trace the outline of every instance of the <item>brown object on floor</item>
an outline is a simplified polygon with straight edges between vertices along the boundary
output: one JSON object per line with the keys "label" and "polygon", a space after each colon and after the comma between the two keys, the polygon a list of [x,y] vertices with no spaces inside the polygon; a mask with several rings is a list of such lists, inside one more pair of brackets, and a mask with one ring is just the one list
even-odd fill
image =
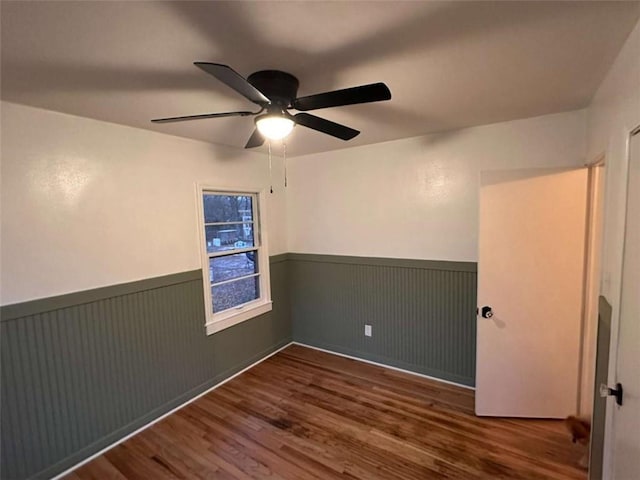
{"label": "brown object on floor", "polygon": [[572,436],[572,440],[574,443],[577,442],[583,444],[588,444],[590,439],[591,424],[589,420],[582,418],[574,416],[568,416],[565,420],[565,424]]}
{"label": "brown object on floor", "polygon": [[573,443],[577,443],[582,447],[583,451],[582,457],[576,462],[580,467],[587,469],[589,462],[589,450],[591,427],[591,423],[589,419],[582,418],[574,416],[568,416],[565,420],[565,425],[567,429],[571,434]]}
{"label": "brown object on floor", "polygon": [[423,480],[428,479],[586,479],[586,473],[571,463],[571,450],[562,421],[480,418],[473,414],[474,391],[297,346],[291,346],[68,475],[67,480],[110,479],[238,479],[263,478],[303,480],[344,478],[370,480],[381,479]]}

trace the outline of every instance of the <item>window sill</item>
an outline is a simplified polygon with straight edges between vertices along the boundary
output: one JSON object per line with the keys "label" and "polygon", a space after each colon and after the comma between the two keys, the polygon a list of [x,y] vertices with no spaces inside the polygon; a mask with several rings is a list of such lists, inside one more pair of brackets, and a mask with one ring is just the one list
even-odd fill
{"label": "window sill", "polygon": [[263,314],[272,310],[272,301],[268,301],[254,306],[248,305],[222,318],[219,318],[209,322],[205,326],[207,335],[211,335],[242,322]]}

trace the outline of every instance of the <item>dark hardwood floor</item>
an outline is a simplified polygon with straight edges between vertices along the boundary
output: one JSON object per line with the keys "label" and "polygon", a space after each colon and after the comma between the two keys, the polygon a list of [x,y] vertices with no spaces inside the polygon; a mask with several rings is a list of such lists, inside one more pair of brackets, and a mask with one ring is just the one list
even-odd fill
{"label": "dark hardwood floor", "polygon": [[298,346],[291,346],[68,475],[66,480],[145,479],[321,479],[344,478],[369,480],[380,479],[586,479],[586,473],[575,465],[581,455],[559,421],[478,418],[473,415],[473,391]]}

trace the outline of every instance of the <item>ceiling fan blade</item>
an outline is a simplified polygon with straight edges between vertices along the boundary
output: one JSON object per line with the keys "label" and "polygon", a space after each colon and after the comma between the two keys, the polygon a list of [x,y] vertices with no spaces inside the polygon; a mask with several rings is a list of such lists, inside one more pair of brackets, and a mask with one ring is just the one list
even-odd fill
{"label": "ceiling fan blade", "polygon": [[194,62],[195,65],[210,74],[254,103],[261,105],[270,103],[270,100],[261,92],[252,85],[244,78],[227,65],[205,62]]}
{"label": "ceiling fan blade", "polygon": [[294,117],[297,124],[307,127],[344,140],[350,140],[359,134],[359,131],[343,125],[306,113],[297,113]]}
{"label": "ceiling fan blade", "polygon": [[296,99],[293,103],[293,108],[304,111],[347,105],[382,101],[391,99],[391,92],[384,82],[366,85],[317,94]]}
{"label": "ceiling fan blade", "polygon": [[215,113],[184,116],[155,119],[152,119],[151,122],[156,123],[168,123],[184,121],[203,119],[214,118],[226,117],[241,116],[247,116],[254,115],[257,113],[245,111],[239,111],[235,112]]}
{"label": "ceiling fan blade", "polygon": [[265,138],[261,135],[257,128],[256,128],[245,146],[246,149],[251,148],[253,148],[261,146],[265,142]]}

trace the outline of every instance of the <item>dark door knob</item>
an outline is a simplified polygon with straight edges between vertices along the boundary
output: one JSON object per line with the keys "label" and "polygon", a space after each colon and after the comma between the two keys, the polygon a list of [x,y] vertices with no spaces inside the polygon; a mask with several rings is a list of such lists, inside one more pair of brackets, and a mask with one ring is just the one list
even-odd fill
{"label": "dark door knob", "polygon": [[485,318],[490,318],[493,316],[493,312],[491,307],[489,306],[483,306],[480,312],[482,317]]}
{"label": "dark door knob", "polygon": [[623,388],[621,383],[617,383],[615,388],[608,387],[606,384],[601,384],[599,388],[600,395],[601,397],[614,396],[616,399],[616,403],[621,406],[623,403]]}

